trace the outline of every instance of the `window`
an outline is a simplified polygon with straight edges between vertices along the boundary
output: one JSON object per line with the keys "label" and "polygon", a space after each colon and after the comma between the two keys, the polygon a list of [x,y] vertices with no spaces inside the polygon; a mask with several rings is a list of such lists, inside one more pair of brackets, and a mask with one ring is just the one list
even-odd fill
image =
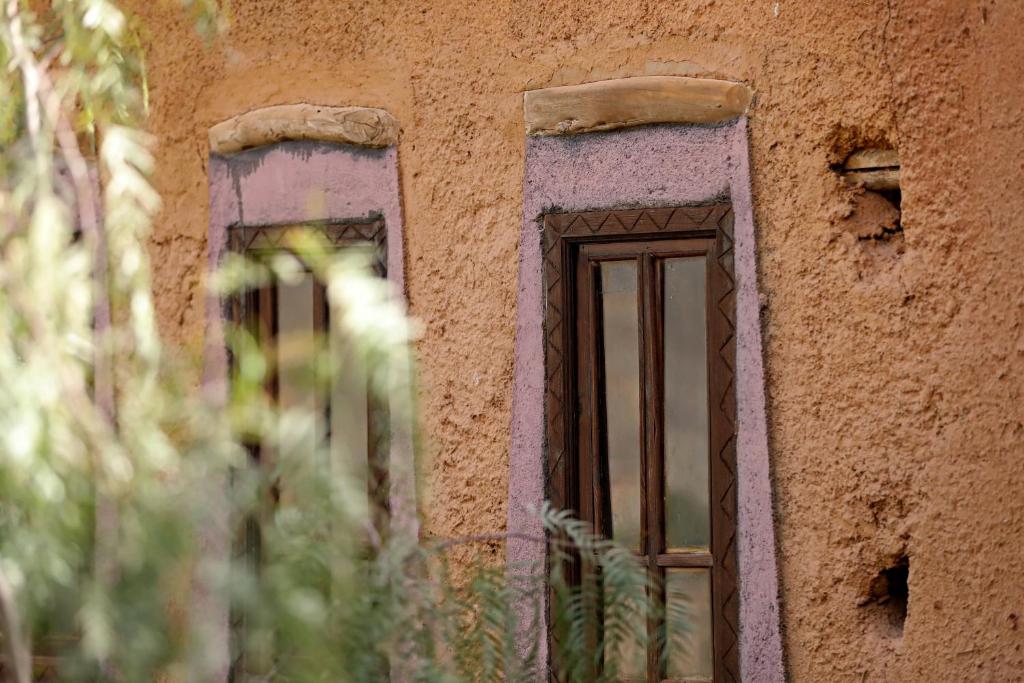
{"label": "window", "polygon": [[[389,419],[386,403],[372,393],[366,370],[345,347],[345,340],[330,331],[326,286],[307,271],[291,282],[272,281],[258,290],[250,290],[230,302],[231,320],[251,333],[269,357],[265,390],[281,409],[302,408],[321,418],[330,442],[331,463],[322,463],[327,469],[339,458],[347,458],[346,470],[366,479],[366,511],[379,538],[386,536],[389,524],[389,480],[387,468]],[[380,277],[386,277],[386,240],[383,220],[298,226],[233,226],[228,230],[230,250],[261,260],[289,250],[289,231],[304,229],[318,230],[336,249],[372,249],[375,272]],[[261,554],[261,527],[259,518],[248,519],[235,552],[241,561],[254,563],[258,574]],[[326,391],[311,375],[310,361],[323,344],[330,344],[330,354],[324,355],[341,366],[330,370],[331,382]],[[238,647],[232,665],[232,681],[242,672],[256,672],[266,665],[257,653],[246,653]],[[251,464],[272,472],[278,455],[268,443],[253,443],[249,445]],[[291,495],[286,481],[273,480],[263,507],[266,514]],[[245,629],[245,615],[237,614],[231,619],[237,634]]]}
{"label": "window", "polygon": [[[735,546],[735,481],[734,304],[732,266],[731,211],[726,204],[707,207],[546,215],[545,220],[546,338],[549,495],[556,505],[573,509],[599,531],[633,550],[659,582],[657,601],[688,610],[691,629],[684,648],[670,644],[663,654],[656,645],[618,664],[624,679],[632,681],[737,681],[737,598]],[[665,635],[665,622],[649,624],[649,633]]]}
{"label": "window", "polygon": [[[382,535],[386,530],[387,490],[386,454],[387,448],[387,406],[370,395],[365,369],[354,362],[347,362],[343,340],[329,334],[329,315],[325,286],[307,271],[292,283],[275,282],[237,298],[232,303],[232,316],[235,322],[249,329],[267,352],[275,356],[268,365],[276,370],[268,376],[266,390],[282,408],[305,406],[321,414],[326,423],[335,457],[350,457],[353,471],[366,473],[369,502],[374,510],[376,527]],[[376,220],[364,223],[348,222],[309,226],[319,230],[336,248],[368,248],[374,250],[374,264],[377,276],[386,277],[386,250],[383,220]],[[290,226],[236,226],[229,230],[230,249],[256,258],[266,258],[287,249]],[[308,360],[324,341],[331,344],[331,358],[341,359],[342,377],[334,377],[328,395],[318,395],[308,374]],[[272,467],[274,455],[265,444],[255,444],[252,448],[253,459],[265,467]],[[275,499],[287,494],[277,486],[272,493]],[[332,410],[332,406],[344,406],[344,410]]]}

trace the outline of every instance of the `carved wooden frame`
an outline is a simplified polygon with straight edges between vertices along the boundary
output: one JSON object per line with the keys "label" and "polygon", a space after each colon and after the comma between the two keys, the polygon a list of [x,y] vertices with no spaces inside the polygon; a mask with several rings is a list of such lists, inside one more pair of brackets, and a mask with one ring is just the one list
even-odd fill
{"label": "carved wooden frame", "polygon": [[311,230],[323,236],[331,247],[338,248],[357,243],[367,243],[373,245],[375,252],[375,264],[381,274],[386,274],[387,264],[387,252],[386,245],[387,233],[383,217],[372,217],[368,219],[348,221],[316,221],[298,224],[293,223],[262,225],[236,224],[228,227],[228,248],[231,252],[257,255],[274,253],[289,249],[291,236],[303,230]]}
{"label": "carved wooden frame", "polygon": [[[736,397],[735,393],[736,323],[736,294],[733,243],[733,211],[730,203],[700,206],[545,214],[542,236],[543,286],[545,297],[544,337],[545,359],[545,484],[547,497],[556,508],[580,510],[578,475],[578,445],[575,402],[576,389],[575,260],[579,245],[590,242],[602,242],[698,238],[713,238],[713,267],[708,276],[710,306],[708,324],[712,473],[712,505],[718,504],[712,515],[712,599],[716,682],[739,681],[738,649],[739,617],[738,568],[736,554]],[[551,638],[548,649],[555,652],[557,645]]]}

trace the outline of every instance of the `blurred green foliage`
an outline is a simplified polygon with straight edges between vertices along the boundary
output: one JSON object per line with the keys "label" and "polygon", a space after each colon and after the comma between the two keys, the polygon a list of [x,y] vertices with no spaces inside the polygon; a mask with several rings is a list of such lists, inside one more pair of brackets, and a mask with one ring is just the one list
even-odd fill
{"label": "blurred green foliage", "polygon": [[[553,632],[559,644],[554,660],[561,681],[614,680],[614,665],[601,666],[599,652],[648,639],[643,618],[651,608],[646,574],[629,553],[593,536],[567,513],[539,510],[552,540],[551,568],[474,566],[453,580],[447,552],[473,539],[426,544],[406,529],[375,536],[364,504],[366,481],[322,464],[330,460],[328,438],[308,413],[276,407],[262,390],[269,367],[263,348],[243,330],[226,331],[236,367],[229,388],[215,382],[200,391],[187,380],[200,372],[167,355],[156,325],[146,244],[160,200],[149,181],[154,162],[145,128],[145,83],[138,32],[114,0],[57,0],[41,4],[4,0],[0,52],[7,67],[0,75],[0,448],[0,614],[5,678],[20,683],[30,680],[32,655],[58,656],[57,681],[225,680],[232,665],[235,680],[326,681],[524,681],[541,679],[547,634],[539,624],[550,600]],[[210,281],[224,297],[309,267],[327,287],[333,333],[351,339],[395,418],[411,423],[408,346],[415,330],[386,284],[370,275],[364,254],[329,252],[309,233],[293,255],[262,264],[232,256]],[[212,0],[182,0],[199,28],[213,39],[224,22]],[[272,471],[251,465],[246,443],[268,443],[281,455]],[[237,538],[258,519],[259,558],[233,553]],[[601,581],[570,582],[562,568],[573,562]],[[268,508],[267,490],[285,480],[291,495]],[[597,594],[604,595],[604,629],[592,628]]]}

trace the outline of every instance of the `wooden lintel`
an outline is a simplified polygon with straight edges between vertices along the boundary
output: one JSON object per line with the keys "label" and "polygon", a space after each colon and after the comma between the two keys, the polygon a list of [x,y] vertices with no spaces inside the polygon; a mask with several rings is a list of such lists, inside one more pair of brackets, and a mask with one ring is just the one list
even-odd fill
{"label": "wooden lintel", "polygon": [[379,148],[395,145],[398,138],[398,125],[393,116],[383,109],[363,107],[335,107],[300,103],[266,107],[241,114],[216,125],[209,130],[209,144],[212,152],[223,155],[235,153],[246,149],[288,140],[316,140]]}
{"label": "wooden lintel", "polygon": [[844,178],[852,184],[860,185],[869,190],[878,191],[898,190],[900,186],[900,169],[897,167],[884,169],[873,169],[861,171],[848,171],[843,174]]}
{"label": "wooden lintel", "polygon": [[528,135],[556,135],[608,130],[641,125],[660,123],[712,124],[738,117],[746,112],[751,102],[752,92],[745,84],[722,80],[669,76],[643,76],[527,91],[524,95],[524,116]]}
{"label": "wooden lintel", "polygon": [[872,148],[858,150],[849,156],[844,164],[844,169],[849,170],[877,169],[886,168],[898,168],[900,164],[898,153],[894,150],[890,149],[878,149]]}

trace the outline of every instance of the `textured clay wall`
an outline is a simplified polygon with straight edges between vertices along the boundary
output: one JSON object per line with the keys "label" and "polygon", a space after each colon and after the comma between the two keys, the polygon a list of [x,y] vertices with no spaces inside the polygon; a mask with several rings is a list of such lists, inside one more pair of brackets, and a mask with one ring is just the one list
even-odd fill
{"label": "textured clay wall", "polygon": [[[430,453],[427,534],[458,535],[498,530],[505,524],[518,239],[521,220],[524,142],[520,92],[525,89],[639,74],[701,75],[746,81],[758,92],[749,122],[755,222],[758,233],[785,654],[790,677],[797,681],[1018,681],[1024,668],[1024,589],[1024,456],[1024,224],[1024,115],[1023,5],[1015,0],[799,0],[705,0],[547,3],[347,2],[324,0],[232,0],[233,29],[215,47],[205,48],[169,4],[134,1],[147,23],[153,132],[158,136],[158,183],[166,204],[152,243],[162,326],[188,352],[201,350],[208,215],[206,131],[210,125],[252,107],[299,101],[380,106],[392,112],[404,128],[398,150],[405,216],[406,278],[412,311],[426,323],[420,347],[423,425]],[[903,233],[884,239],[857,239],[877,233],[878,207],[839,181],[829,167],[866,142],[897,145],[903,162]],[[877,571],[904,555],[909,557],[909,611],[901,636],[884,607],[864,602]]]}

